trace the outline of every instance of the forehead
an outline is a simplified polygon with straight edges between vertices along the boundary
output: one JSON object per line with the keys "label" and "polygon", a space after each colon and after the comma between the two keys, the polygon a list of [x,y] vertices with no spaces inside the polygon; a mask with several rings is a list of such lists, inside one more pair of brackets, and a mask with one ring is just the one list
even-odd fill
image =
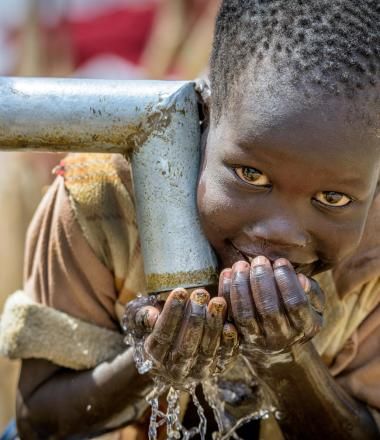
{"label": "forehead", "polygon": [[337,159],[342,165],[359,167],[363,171],[372,169],[380,157],[378,105],[364,96],[351,99],[344,97],[329,96],[316,89],[307,95],[304,90],[298,90],[287,82],[272,78],[257,78],[253,82],[244,85],[244,93],[236,94],[217,124],[212,126],[211,135],[218,138],[218,143],[228,144],[254,151],[261,150],[269,155],[279,154],[285,159],[302,154],[303,161],[312,160],[322,155],[327,163]]}

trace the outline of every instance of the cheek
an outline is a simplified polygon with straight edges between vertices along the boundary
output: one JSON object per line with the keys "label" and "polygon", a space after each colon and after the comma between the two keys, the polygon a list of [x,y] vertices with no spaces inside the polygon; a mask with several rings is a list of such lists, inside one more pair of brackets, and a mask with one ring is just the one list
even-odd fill
{"label": "cheek", "polygon": [[203,171],[201,174],[198,185],[197,196],[197,202],[198,208],[202,223],[206,226],[213,222],[214,217],[220,215],[223,205],[222,201],[224,197],[220,192],[217,186],[212,184],[208,176],[207,172]]}
{"label": "cheek", "polygon": [[235,227],[236,216],[233,214],[236,208],[234,199],[224,190],[223,185],[211,177],[211,175],[206,168],[201,173],[198,185],[197,196],[197,204],[202,226],[208,238],[212,239],[211,235],[220,234],[226,234]]}
{"label": "cheek", "polygon": [[323,256],[335,264],[354,253],[360,242],[363,232],[363,225],[359,223],[360,224],[344,225],[339,225],[332,228],[330,227],[323,235],[321,246],[323,250]]}

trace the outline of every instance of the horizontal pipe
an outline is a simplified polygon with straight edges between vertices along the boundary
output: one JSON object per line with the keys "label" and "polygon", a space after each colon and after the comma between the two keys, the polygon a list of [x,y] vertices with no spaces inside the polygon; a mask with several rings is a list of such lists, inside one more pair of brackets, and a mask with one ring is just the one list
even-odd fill
{"label": "horizontal pipe", "polygon": [[100,80],[88,79],[24,78],[1,77],[0,82],[0,150],[9,150],[56,151],[125,153],[144,143],[154,132],[157,136],[165,131],[171,111],[175,110],[171,97],[183,88],[193,89],[192,82]]}

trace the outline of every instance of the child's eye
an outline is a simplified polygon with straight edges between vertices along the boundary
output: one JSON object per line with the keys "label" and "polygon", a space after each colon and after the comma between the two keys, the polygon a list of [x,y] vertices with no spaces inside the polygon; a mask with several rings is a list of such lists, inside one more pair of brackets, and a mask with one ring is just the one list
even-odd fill
{"label": "child's eye", "polygon": [[239,167],[234,169],[238,177],[245,182],[256,186],[266,186],[270,185],[270,182],[267,176],[258,170],[254,168],[250,167]]}
{"label": "child's eye", "polygon": [[319,192],[315,195],[314,199],[318,201],[318,202],[328,206],[336,207],[340,207],[349,205],[352,201],[352,199],[346,195],[342,193],[331,191],[322,191],[324,192]]}

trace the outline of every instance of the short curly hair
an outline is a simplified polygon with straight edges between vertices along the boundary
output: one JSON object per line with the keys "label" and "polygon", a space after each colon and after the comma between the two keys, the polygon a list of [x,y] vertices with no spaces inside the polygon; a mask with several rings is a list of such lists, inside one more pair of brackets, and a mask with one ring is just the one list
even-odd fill
{"label": "short curly hair", "polygon": [[365,88],[369,85],[375,86],[379,80],[380,51],[379,42],[380,4],[378,0],[223,0],[216,21],[214,40],[210,63],[210,73],[213,111],[218,118],[234,87],[248,65],[253,69],[257,68],[264,57],[270,57],[274,69],[289,68],[294,81],[304,80],[317,84],[336,95],[345,94],[350,97],[355,96],[357,90]]}

